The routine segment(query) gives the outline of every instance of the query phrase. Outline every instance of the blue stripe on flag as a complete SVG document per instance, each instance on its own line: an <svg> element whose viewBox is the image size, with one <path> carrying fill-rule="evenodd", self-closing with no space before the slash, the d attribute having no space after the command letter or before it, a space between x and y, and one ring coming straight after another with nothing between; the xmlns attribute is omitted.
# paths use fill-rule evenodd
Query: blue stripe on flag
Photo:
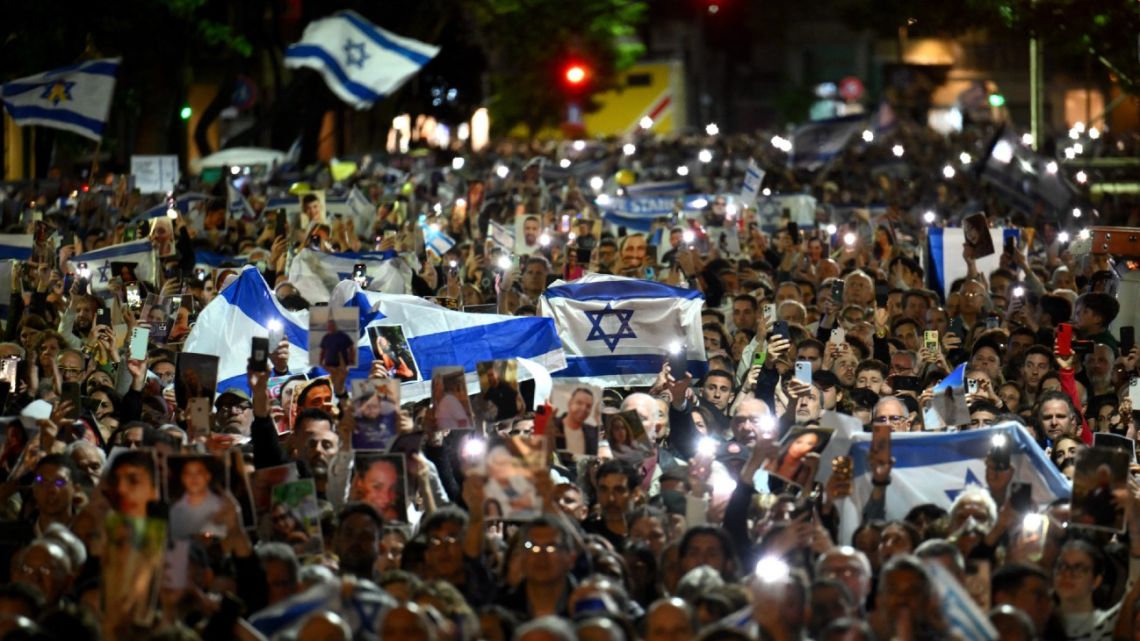
<svg viewBox="0 0 1140 641"><path fill-rule="evenodd" d="M635 354L633 355L617 355L582 357L578 356L566 356L567 368L554 373L554 377L586 377L617 376L637 374L658 374L666 360L666 355L646 354ZM708 369L707 361L689 360L686 369L694 378L702 378Z"/></svg>
<svg viewBox="0 0 1140 641"><path fill-rule="evenodd" d="M136 254L150 250L150 241L144 240L121 244L99 249L93 250L75 257L72 262L88 262L96 260L101 260Z"/></svg>
<svg viewBox="0 0 1140 641"><path fill-rule="evenodd" d="M675 288L655 281L637 280L624 280L583 283L571 283L548 288L544 294L545 298L568 298L581 301L590 300L605 300L614 301L644 298L679 298L693 300L702 298L703 294L699 290Z"/></svg>
<svg viewBox="0 0 1140 641"><path fill-rule="evenodd" d="M353 11L343 11L336 14L349 21L381 48L399 55L421 66L426 65L432 57L407 48L387 37Z"/></svg>
<svg viewBox="0 0 1140 641"><path fill-rule="evenodd" d="M308 329L298 326L279 312L267 287L239 287L237 282L221 291L222 297L263 328L268 328L269 320L275 320L281 323L285 335L290 343L308 351ZM241 272L243 279L249 273L255 278L262 278L255 270Z"/></svg>
<svg viewBox="0 0 1140 641"><path fill-rule="evenodd" d="M530 358L551 352L551 346L560 344L553 319L541 317L520 317L503 321L408 338L409 347L426 379L435 367L460 365L468 372L475 371L476 362L521 357Z"/></svg>
<svg viewBox="0 0 1140 641"><path fill-rule="evenodd" d="M34 105L23 105L17 106L8 104L7 109L10 115L14 120L29 119L33 118L54 121L79 126L101 135L106 125L103 121L85 116L66 109L51 109Z"/></svg>
<svg viewBox="0 0 1140 641"><path fill-rule="evenodd" d="M320 70L330 72L347 91L363 101L373 102L383 99L384 96L361 84L350 79L338 62L324 49L316 45L294 44L289 47L286 52L286 58L300 59L305 58L316 58L325 64Z"/></svg>

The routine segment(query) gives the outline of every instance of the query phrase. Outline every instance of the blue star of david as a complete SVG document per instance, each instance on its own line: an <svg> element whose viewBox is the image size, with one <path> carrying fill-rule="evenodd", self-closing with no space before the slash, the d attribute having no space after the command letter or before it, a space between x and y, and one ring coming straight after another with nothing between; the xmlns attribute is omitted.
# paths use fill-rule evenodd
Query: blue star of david
<svg viewBox="0 0 1140 641"><path fill-rule="evenodd" d="M361 42L354 42L347 38L344 47L346 58L346 64L352 66L363 69L365 61L370 57L366 51L365 43Z"/></svg>
<svg viewBox="0 0 1140 641"><path fill-rule="evenodd" d="M97 268L100 276L100 282L105 283L109 281L109 277L108 274L111 268L110 261L106 260L103 265Z"/></svg>
<svg viewBox="0 0 1140 641"><path fill-rule="evenodd" d="M73 81L56 81L45 85L40 98L49 100L54 105L58 105L61 101L65 100L69 101L73 100L71 90L76 83Z"/></svg>
<svg viewBox="0 0 1140 641"><path fill-rule="evenodd" d="M945 492L950 501L953 502L961 492L971 485L980 487L984 487L982 483L971 469L967 468L963 486L956 489L945 490Z"/></svg>
<svg viewBox="0 0 1140 641"><path fill-rule="evenodd" d="M634 310L614 310L609 303L603 310L584 311L590 321L592 326L586 340L591 341L600 340L613 352L622 338L638 338L629 325ZM620 324L616 333L608 334L602 329L601 322L608 315L616 316Z"/></svg>

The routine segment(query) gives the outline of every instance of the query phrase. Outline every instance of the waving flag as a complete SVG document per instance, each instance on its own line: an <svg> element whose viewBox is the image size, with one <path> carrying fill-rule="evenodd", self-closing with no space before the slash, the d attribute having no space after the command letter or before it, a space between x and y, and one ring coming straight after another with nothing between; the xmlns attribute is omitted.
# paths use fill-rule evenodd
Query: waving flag
<svg viewBox="0 0 1140 641"><path fill-rule="evenodd" d="M166 201L148 210L142 214L142 218L149 219L167 216L172 205L183 216L190 214L192 210L199 208L212 197L205 194L197 193L186 193L178 196L174 199L173 203Z"/></svg>
<svg viewBox="0 0 1140 641"><path fill-rule="evenodd" d="M343 618L353 632L354 638L376 637L383 612L397 604L386 592L369 582L360 582L351 590L343 590L338 582L316 584L317 585L264 609L250 617L250 624L271 641L294 639L308 616L316 612L335 612Z"/></svg>
<svg viewBox="0 0 1140 641"><path fill-rule="evenodd" d="M226 180L227 194L227 218L235 220L252 220L257 216L245 197L237 187L235 187L231 181Z"/></svg>
<svg viewBox="0 0 1140 641"><path fill-rule="evenodd" d="M1004 434L1009 440L1012 465L1015 471L1013 480L1031 484L1034 504L1041 505L1070 495L1071 485L1024 428L1010 421L991 428L949 433L894 433L891 439L891 454L896 459L887 493L887 519L900 519L915 505L929 503L948 508L960 492L970 485L985 487L985 460L991 448L994 434ZM848 541L853 529L861 521L857 507L865 504L872 490L868 458L871 434L857 433L851 436L850 454L854 464L854 490L851 502L844 498L840 521L844 530L840 536L840 541Z"/></svg>
<svg viewBox="0 0 1140 641"><path fill-rule="evenodd" d="M955 637L964 641L997 641L1001 638L987 616L973 599L969 593L947 569L939 562L930 559L925 565L932 578L932 583L944 618L952 631L956 633Z"/></svg>
<svg viewBox="0 0 1140 641"><path fill-rule="evenodd" d="M0 97L13 120L19 125L38 125L66 130L97 141L102 139L113 96L116 74L119 67L120 58L89 61L67 66L0 85Z"/></svg>
<svg viewBox="0 0 1140 641"><path fill-rule="evenodd" d="M367 378L373 358L366 330L368 326L401 325L409 348L424 378L429 378L432 368L457 364L467 370L468 391L475 394L479 388L475 365L478 361L526 357L553 371L565 365L561 344L552 321L542 318L471 314L448 310L417 297L360 291L354 281L344 281L334 291L328 305L335 307L355 307L359 308L361 333L358 366L349 373L350 380ZM256 268L246 267L235 282L228 286L202 311L185 344L184 351L217 355L219 359L218 392L230 387L246 388L246 370L252 336L267 336L270 321L279 322L290 345L289 369L294 372L309 371L308 336L309 312L290 312L280 305ZM430 379L403 383L400 398L408 402L430 397ZM530 378L520 369L520 379Z"/></svg>
<svg viewBox="0 0 1140 641"><path fill-rule="evenodd" d="M333 290L341 281L352 279L355 264L364 264L366 276L365 288L374 290L401 294L406 293L411 279L411 271L403 261L393 260L398 256L394 251L358 253L327 253L303 248L290 263L288 274L289 280L307 300L313 303L327 303Z"/></svg>
<svg viewBox="0 0 1140 641"><path fill-rule="evenodd" d="M90 282L93 293L108 290L110 279L120 275L115 271L116 264L131 265L137 280L155 283L155 258L151 242L148 238L94 250L71 258L71 265L86 263L91 273Z"/></svg>
<svg viewBox="0 0 1140 641"><path fill-rule="evenodd" d="M554 319L567 352L567 367L555 376L578 378L600 386L650 386L666 361L669 345L676 343L686 348L689 373L701 377L707 368L701 325L702 294L698 291L671 287L660 283L606 275L590 274L572 282L558 281L548 288L541 301L541 315Z"/></svg>
<svg viewBox="0 0 1140 641"><path fill-rule="evenodd" d="M866 128L868 118L863 114L806 123L796 128L792 137L793 150L789 159L792 166L815 170L843 152L852 136Z"/></svg>
<svg viewBox="0 0 1140 641"><path fill-rule="evenodd" d="M26 261L32 257L33 242L33 236L30 234L0 234L0 260L5 260L12 259Z"/></svg>
<svg viewBox="0 0 1140 641"><path fill-rule="evenodd" d="M286 50L285 65L290 68L308 67L320 73L333 93L357 109L366 109L397 89L436 55L440 48L411 39L399 36L373 25L354 11L344 10L310 24L306 28L300 42L292 45Z"/></svg>

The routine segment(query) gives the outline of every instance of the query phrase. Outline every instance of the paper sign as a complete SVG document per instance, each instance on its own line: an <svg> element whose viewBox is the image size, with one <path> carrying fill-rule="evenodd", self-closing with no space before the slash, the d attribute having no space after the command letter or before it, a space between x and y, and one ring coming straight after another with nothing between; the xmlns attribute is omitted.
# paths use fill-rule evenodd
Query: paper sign
<svg viewBox="0 0 1140 641"><path fill-rule="evenodd" d="M134 185L142 194L156 193L165 194L173 192L180 177L178 155L132 155L131 160L131 173L134 179Z"/></svg>

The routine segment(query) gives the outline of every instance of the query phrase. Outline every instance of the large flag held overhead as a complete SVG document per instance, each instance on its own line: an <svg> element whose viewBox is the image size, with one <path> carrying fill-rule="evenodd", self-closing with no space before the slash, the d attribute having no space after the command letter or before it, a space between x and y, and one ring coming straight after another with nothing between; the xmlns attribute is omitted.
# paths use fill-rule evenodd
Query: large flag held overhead
<svg viewBox="0 0 1140 641"><path fill-rule="evenodd" d="M792 137L793 149L789 159L792 166L813 170L820 167L841 153L854 135L866 128L867 118L865 114L857 115L806 123L796 128Z"/></svg>
<svg viewBox="0 0 1140 641"><path fill-rule="evenodd" d="M354 265L361 264L365 266L366 281L363 287L374 290L400 294L406 293L412 277L411 271L403 261L395 260L396 252L336 253L327 253L304 248L293 258L288 271L289 280L310 303L327 303L332 292L339 282L353 278Z"/></svg>
<svg viewBox="0 0 1140 641"><path fill-rule="evenodd" d="M122 276L121 270L125 267L130 268L139 281L155 283L155 257L150 239L144 239L98 249L75 256L70 259L72 264L86 263L90 273L90 284L93 292L102 292L108 290L110 280L117 276Z"/></svg>
<svg viewBox="0 0 1140 641"><path fill-rule="evenodd" d="M665 362L670 347L676 345L685 348L689 373L696 377L702 376L707 367L701 325L701 309L704 299L699 291L672 287L660 283L615 276L589 274L572 282L558 281L548 288L541 301L541 315L554 319L567 353L567 367L554 376L577 378L606 387L651 385Z"/></svg>
<svg viewBox="0 0 1140 641"><path fill-rule="evenodd" d="M0 97L13 120L20 126L37 125L66 130L97 141L102 139L113 96L116 76L119 66L120 58L87 61L63 67L0 85Z"/></svg>
<svg viewBox="0 0 1140 641"><path fill-rule="evenodd" d="M365 109L393 92L431 60L439 51L438 47L394 34L372 24L354 11L344 10L310 24L306 28L300 41L286 49L285 64L289 68L307 67L315 70L322 75L331 91L347 103L358 109Z"/></svg>
<svg viewBox="0 0 1140 641"><path fill-rule="evenodd" d="M951 286L957 279L964 278L968 272L968 267L962 253L965 243L964 229L960 227L941 227L933 226L927 228L929 243L929 254L930 268L927 272L933 281L932 285L945 296L949 296ZM1000 267L1001 250L993 254L976 259L978 273L988 274ZM1003 247L1005 237L1019 238L1019 230L1011 228L989 228L994 248Z"/></svg>
<svg viewBox="0 0 1140 641"><path fill-rule="evenodd" d="M956 497L969 486L985 487L985 462L996 434L1003 434L1008 440L1015 480L1031 484L1033 503L1039 506L1070 495L1071 484L1048 459L1042 449L1021 426L1011 422L989 428L949 433L894 433L891 439L891 453L895 460L887 496L886 515L888 519L902 519L912 506L929 503L948 509ZM848 542L853 529L861 520L856 506L864 505L869 498L872 488L868 458L871 434L861 432L851 435L850 455L854 465L853 497L841 501L841 524L848 524L840 534L840 541Z"/></svg>
<svg viewBox="0 0 1140 641"><path fill-rule="evenodd" d="M349 372L350 381L368 377L373 358L366 327L396 324L400 327L423 380L404 382L400 398L409 402L431 397L430 374L435 367L456 365L464 367L470 394L479 390L475 364L480 361L521 357L528 358L553 371L565 366L561 343L551 319L454 312L414 296L392 295L361 291L353 281L344 281L336 287L329 303L330 307L354 307L359 308L361 336L358 346L358 366ZM295 373L309 371L308 334L308 312L291 312L282 307L256 269L248 267L202 311L185 344L184 351L219 355L218 392L230 387L246 388L245 376L251 337L268 335L271 321L279 322L290 345L289 369ZM530 378L520 367L519 379Z"/></svg>

